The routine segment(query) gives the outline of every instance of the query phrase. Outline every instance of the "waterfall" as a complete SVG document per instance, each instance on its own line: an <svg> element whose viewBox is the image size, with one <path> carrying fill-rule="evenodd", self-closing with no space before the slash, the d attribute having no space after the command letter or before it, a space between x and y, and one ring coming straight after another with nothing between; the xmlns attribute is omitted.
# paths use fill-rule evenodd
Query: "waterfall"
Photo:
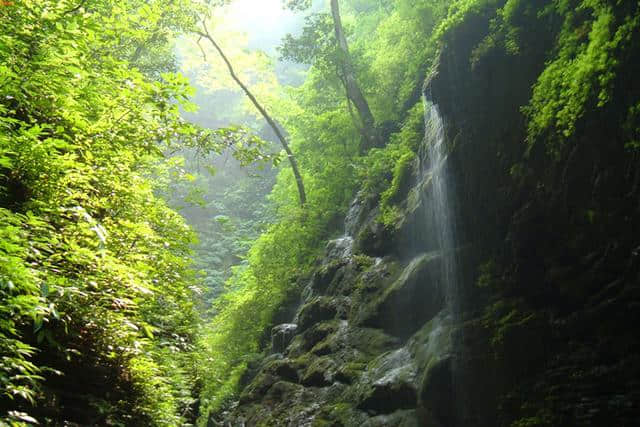
<svg viewBox="0 0 640 427"><path fill-rule="evenodd" d="M456 218L454 198L454 179L448 158L449 152L446 143L443 120L437 105L423 98L424 108L425 137L419 153L421 175L425 184L423 196L425 205L427 235L424 244L428 247L434 247L440 253L442 258L439 282L445 296L447 308L450 313L453 328L462 323L461 296L461 278L457 237L456 232ZM452 359L451 364L451 381L454 416L453 425L469 425L467 401L462 363L463 343L464 338L459 328L455 337L451 338Z"/></svg>
<svg viewBox="0 0 640 427"><path fill-rule="evenodd" d="M453 186L452 178L447 161L447 148L445 144L444 124L437 105L430 102L423 98L425 110L424 120L425 128L425 137L419 153L421 171L421 175L427 178L427 192L425 196L427 228L431 234L428 238L431 246L435 246L442 255L443 260L440 278L440 282L447 300L447 304L455 320L459 317L460 309L459 270L456 248L455 218L453 202L450 192Z"/></svg>

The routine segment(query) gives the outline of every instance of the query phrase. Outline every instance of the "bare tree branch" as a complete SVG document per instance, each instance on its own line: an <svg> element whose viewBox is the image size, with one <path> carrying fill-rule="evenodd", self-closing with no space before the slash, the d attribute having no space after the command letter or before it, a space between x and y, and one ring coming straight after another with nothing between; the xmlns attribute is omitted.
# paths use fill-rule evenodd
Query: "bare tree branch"
<svg viewBox="0 0 640 427"><path fill-rule="evenodd" d="M303 180L298 167L296 159L286 139L275 122L247 87L236 74L232 65L220 47L211 35L204 21L203 20L202 25L204 32L196 31L197 35L208 40L217 51L225 63L232 78L240 87L270 126L278 138L284 150L291 165L298 189L300 206L304 207L306 203L306 195Z"/></svg>

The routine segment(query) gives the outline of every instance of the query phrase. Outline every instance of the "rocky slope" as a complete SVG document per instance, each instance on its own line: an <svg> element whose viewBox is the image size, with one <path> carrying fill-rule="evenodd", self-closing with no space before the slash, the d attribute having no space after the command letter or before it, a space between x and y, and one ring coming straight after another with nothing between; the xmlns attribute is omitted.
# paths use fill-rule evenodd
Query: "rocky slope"
<svg viewBox="0 0 640 427"><path fill-rule="evenodd" d="M469 60L490 30L489 14L481 10L468 16L447 38L434 72L425 82L425 97L439 107L445 128L456 243L455 254L440 251L434 236L430 195L434 180L416 164L400 205L402 216L394 228L379 224L378 195L361 194L353 201L343 238L332 241L306 289L302 303L291 323L274 328L273 354L264 360L242 393L238 405L223 416L225 425L340 426L632 426L640 408L640 337L635 328L640 318L640 165L637 151L626 150L619 126L621 114L616 103L583 115L575 135L560 154L552 157L542 145L526 151L526 123L520 109L531 98L531 90L552 48L552 39L543 28L530 37L525 55L514 56L498 49L488 49L482 57ZM455 256L458 267L457 306L443 274L448 257ZM639 88L630 84L627 72L619 74L615 96L639 98ZM624 65L630 73L638 69L637 48Z"/></svg>

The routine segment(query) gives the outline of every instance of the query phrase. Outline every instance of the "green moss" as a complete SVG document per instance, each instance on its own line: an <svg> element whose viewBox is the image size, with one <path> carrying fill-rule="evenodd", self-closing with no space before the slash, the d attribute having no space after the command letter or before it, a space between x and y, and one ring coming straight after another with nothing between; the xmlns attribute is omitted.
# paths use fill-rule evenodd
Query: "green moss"
<svg viewBox="0 0 640 427"><path fill-rule="evenodd" d="M367 364L364 362L350 362L341 367L339 371L340 376L346 379L351 382L358 378L366 369Z"/></svg>
<svg viewBox="0 0 640 427"><path fill-rule="evenodd" d="M448 14L436 27L432 35L432 40L435 42L443 39L455 29L461 25L469 15L481 13L482 9L500 2L500 0L458 0L453 2L449 8Z"/></svg>
<svg viewBox="0 0 640 427"><path fill-rule="evenodd" d="M424 137L424 107L421 101L410 109L400 131L392 135L391 138L392 143L395 143L406 146L410 150L414 152L418 152L421 143Z"/></svg>
<svg viewBox="0 0 640 427"><path fill-rule="evenodd" d="M359 425L361 421L359 414L352 404L341 402L323 407L318 416L314 422L313 426L346 426Z"/></svg>
<svg viewBox="0 0 640 427"><path fill-rule="evenodd" d="M492 332L491 343L495 351L495 356L499 357L502 348L509 337L521 330L526 330L530 325L533 326L538 318L536 314L523 307L519 301L509 300L501 300L486 308L483 320L483 326L490 329Z"/></svg>
<svg viewBox="0 0 640 427"><path fill-rule="evenodd" d="M549 427L553 426L558 425L558 421L553 415L549 413L545 410L541 410L539 413L534 416L530 417L524 417L517 420L512 423L509 427Z"/></svg>
<svg viewBox="0 0 640 427"><path fill-rule="evenodd" d="M374 265L375 259L371 257L365 255L359 254L354 256L354 260L358 266L361 270L365 270L369 268Z"/></svg>
<svg viewBox="0 0 640 427"><path fill-rule="evenodd" d="M414 167L416 158L416 154L411 151L406 151L398 160L395 166L391 185L381 194L380 215L378 219L385 227L389 228L400 222L404 214L398 205L402 200L408 194L414 174Z"/></svg>
<svg viewBox="0 0 640 427"><path fill-rule="evenodd" d="M416 153L424 136L424 111L422 103L417 103L410 111L400 131L391 137L391 142L396 148L393 154L394 158L393 174L389 186L381 193L381 211L379 221L387 227L393 226L401 220L403 213L398 205L408 194L414 177Z"/></svg>
<svg viewBox="0 0 640 427"><path fill-rule="evenodd" d="M489 260L479 266L479 273L476 285L481 288L488 288L493 286L497 283L498 270L496 262L493 260Z"/></svg>
<svg viewBox="0 0 640 427"><path fill-rule="evenodd" d="M623 125L623 129L625 132L627 141L626 143L626 147L631 150L640 150L640 101L634 105L628 108L627 115L627 119Z"/></svg>
<svg viewBox="0 0 640 427"><path fill-rule="evenodd" d="M388 193L387 197L393 197L398 189L403 189L402 181L407 175L411 155L417 152L424 135L424 124L423 119L424 111L422 102L418 102L409 110L400 130L390 136L388 144L383 148L372 149L362 160L362 165L358 170L360 180L363 184L363 190L373 194Z"/></svg>
<svg viewBox="0 0 640 427"><path fill-rule="evenodd" d="M393 179L389 188L382 193L381 201L382 207L389 206L394 203L398 203L400 200L408 191L414 169L413 168L416 157L415 153L411 151L407 151L399 158L394 169Z"/></svg>
<svg viewBox="0 0 640 427"><path fill-rule="evenodd" d="M312 427L329 427L335 425L333 422L320 418L315 418L312 423Z"/></svg>

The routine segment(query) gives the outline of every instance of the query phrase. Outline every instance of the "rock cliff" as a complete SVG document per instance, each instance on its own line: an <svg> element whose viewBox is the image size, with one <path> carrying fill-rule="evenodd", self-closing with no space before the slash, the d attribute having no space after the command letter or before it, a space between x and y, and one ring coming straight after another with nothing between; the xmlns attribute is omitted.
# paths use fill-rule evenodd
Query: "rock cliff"
<svg viewBox="0 0 640 427"><path fill-rule="evenodd" d="M342 426L633 426L640 403L640 336L635 329L640 317L640 170L638 152L625 149L619 104L587 112L579 121L577 131L560 153L550 154L543 144L526 145L527 125L521 109L532 96L532 88L553 50L552 29L539 28L523 42L525 54L515 55L493 47L476 54L490 30L490 13L480 9L450 32L423 90L428 105L437 105L442 122L450 201L449 219L455 231L455 246L444 250L437 237L433 194L437 171L423 167L430 155L418 156L400 202L401 217L394 226L379 223L379 195L361 193L355 199L347 216L345 236L328 243L326 255L309 281L293 323L275 328L274 353L263 362L244 390L236 408L223 415L225 425ZM628 73L619 73L614 96L638 98L640 86L631 84ZM446 264L456 258L456 289L447 284ZM629 73L639 69L637 48L623 62Z"/></svg>

